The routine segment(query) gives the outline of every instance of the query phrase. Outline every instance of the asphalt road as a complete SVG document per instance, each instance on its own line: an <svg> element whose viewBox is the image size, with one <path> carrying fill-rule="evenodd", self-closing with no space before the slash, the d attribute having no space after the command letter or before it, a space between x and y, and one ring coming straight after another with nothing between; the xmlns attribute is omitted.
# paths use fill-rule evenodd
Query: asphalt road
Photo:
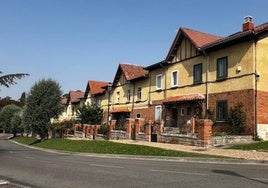
<svg viewBox="0 0 268 188"><path fill-rule="evenodd" d="M268 164L254 164L224 163L188 162L158 159L142 159L134 158L120 157L93 156L77 155L65 153L65 154L42 151L18 145L0 137L0 188L8 185L1 185L1 181L8 181L17 185L16 188L22 185L25 187L48 188L76 188L91 187L95 188L112 187L121 188L131 187L148 188L152 187L157 188L163 187L167 188L176 187L198 187L203 188L213 187L218 188L235 187L237 188L268 187Z"/></svg>

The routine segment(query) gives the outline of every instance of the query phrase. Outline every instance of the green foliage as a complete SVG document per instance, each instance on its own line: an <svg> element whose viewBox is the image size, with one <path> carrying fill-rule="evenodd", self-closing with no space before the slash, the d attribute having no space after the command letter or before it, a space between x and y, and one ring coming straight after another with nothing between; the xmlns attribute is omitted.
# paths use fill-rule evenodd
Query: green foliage
<svg viewBox="0 0 268 188"><path fill-rule="evenodd" d="M3 108L0 112L0 127L7 132L14 132L14 130L13 130L11 125L11 121L14 115L22 110L21 108L13 104L9 105L8 105Z"/></svg>
<svg viewBox="0 0 268 188"><path fill-rule="evenodd" d="M102 119L103 115L103 111L99 104L95 103L93 103L89 105L83 105L83 106L78 108L78 112L81 123L84 124L98 125L101 124Z"/></svg>
<svg viewBox="0 0 268 188"><path fill-rule="evenodd" d="M69 120L65 120L60 122L56 122L52 124L52 129L54 133L56 132L60 134L60 137L62 137L62 131L69 129L71 129L75 123L75 120L73 119Z"/></svg>
<svg viewBox="0 0 268 188"><path fill-rule="evenodd" d="M228 149L234 149L249 150L265 151L268 151L268 141L257 141L259 142L255 142L246 144L240 144L229 147Z"/></svg>
<svg viewBox="0 0 268 188"><path fill-rule="evenodd" d="M30 91L26 102L26 106L23 119L25 125L27 125L27 128L33 131L38 134L43 141L48 135L48 131L51 127L51 118L57 118L62 111L63 111L63 107L60 102L61 102L61 98L62 92L59 84L55 81L51 79L43 79L33 85Z"/></svg>
<svg viewBox="0 0 268 188"><path fill-rule="evenodd" d="M24 106L26 103L26 94L27 93L23 92L19 100L21 104L21 106Z"/></svg>
<svg viewBox="0 0 268 188"><path fill-rule="evenodd" d="M105 123L101 125L99 130L98 131L99 135L100 134L106 135L108 131L108 127L106 123Z"/></svg>
<svg viewBox="0 0 268 188"><path fill-rule="evenodd" d="M231 129L232 133L236 134L241 133L244 129L246 125L246 114L243 110L243 104L239 102L235 107L230 109L228 115L229 113L228 120L229 124L231 127Z"/></svg>
<svg viewBox="0 0 268 188"><path fill-rule="evenodd" d="M2 85L6 87L8 87L12 85L16 84L16 80L20 79L26 76L29 76L29 74L22 73L18 73L16 74L11 74L0 76L0 85ZM2 74L1 70L0 73L1 74Z"/></svg>
<svg viewBox="0 0 268 188"><path fill-rule="evenodd" d="M78 152L92 153L111 154L137 155L158 156L162 156L183 157L187 157L218 158L223 158L219 156L208 155L195 153L191 153L178 151L169 150L153 147L139 145L125 144L103 141L94 140L94 141L77 140L59 139L49 139L43 142L38 142L38 140L32 140L28 142L32 145L43 148L47 148L51 149L67 151ZM14 140L20 142L20 138L16 137ZM25 143L28 141L24 138L22 138L23 142Z"/></svg>
<svg viewBox="0 0 268 188"><path fill-rule="evenodd" d="M11 130L14 136L16 136L17 131L18 132L23 133L24 129L22 123L22 110L19 110L21 111L15 113L12 118L11 121Z"/></svg>

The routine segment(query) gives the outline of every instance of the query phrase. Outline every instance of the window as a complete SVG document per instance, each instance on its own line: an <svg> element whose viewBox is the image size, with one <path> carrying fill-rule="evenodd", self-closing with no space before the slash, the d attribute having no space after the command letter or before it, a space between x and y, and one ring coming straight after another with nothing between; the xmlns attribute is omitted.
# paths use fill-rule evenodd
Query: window
<svg viewBox="0 0 268 188"><path fill-rule="evenodd" d="M140 86L137 91L137 101L141 101L141 95L142 97L141 92L142 88Z"/></svg>
<svg viewBox="0 0 268 188"><path fill-rule="evenodd" d="M117 92L116 95L116 103L119 103L120 101L120 92Z"/></svg>
<svg viewBox="0 0 268 188"><path fill-rule="evenodd" d="M141 118L141 114L136 114L136 118Z"/></svg>
<svg viewBox="0 0 268 188"><path fill-rule="evenodd" d="M155 106L155 121L160 120L162 117L162 106Z"/></svg>
<svg viewBox="0 0 268 188"><path fill-rule="evenodd" d="M183 116L184 116L184 112L185 114L184 109L185 108L181 108L180 111L180 115Z"/></svg>
<svg viewBox="0 0 268 188"><path fill-rule="evenodd" d="M102 101L103 100L99 99L98 98L97 103L100 107L102 102Z"/></svg>
<svg viewBox="0 0 268 188"><path fill-rule="evenodd" d="M224 57L217 59L217 79L223 79L227 78L228 74L228 62L227 57Z"/></svg>
<svg viewBox="0 0 268 188"><path fill-rule="evenodd" d="M188 116L192 115L192 108L191 107L187 107L187 114Z"/></svg>
<svg viewBox="0 0 268 188"><path fill-rule="evenodd" d="M176 70L174 71L172 71L171 76L171 87L175 87L178 86L178 71Z"/></svg>
<svg viewBox="0 0 268 188"><path fill-rule="evenodd" d="M194 84L201 83L202 81L202 64L196 64L198 65L194 65L193 69L194 68L193 73L193 77L194 81L193 79Z"/></svg>
<svg viewBox="0 0 268 188"><path fill-rule="evenodd" d="M227 100L222 100L224 101L217 101L216 114L217 112L217 121L227 121L228 117L228 104Z"/></svg>
<svg viewBox="0 0 268 188"><path fill-rule="evenodd" d="M156 76L156 90L161 90L162 88L162 74L160 74Z"/></svg>
<svg viewBox="0 0 268 188"><path fill-rule="evenodd" d="M129 103L131 98L131 91L129 90L127 90L127 103Z"/></svg>

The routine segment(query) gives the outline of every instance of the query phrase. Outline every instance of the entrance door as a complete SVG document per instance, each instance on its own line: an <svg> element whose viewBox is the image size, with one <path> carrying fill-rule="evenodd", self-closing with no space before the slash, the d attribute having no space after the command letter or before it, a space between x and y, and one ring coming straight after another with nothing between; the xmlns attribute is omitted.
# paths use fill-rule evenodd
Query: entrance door
<svg viewBox="0 0 268 188"><path fill-rule="evenodd" d="M173 127L177 127L178 125L177 126L178 114L178 109L176 108L172 108L171 111L171 126Z"/></svg>

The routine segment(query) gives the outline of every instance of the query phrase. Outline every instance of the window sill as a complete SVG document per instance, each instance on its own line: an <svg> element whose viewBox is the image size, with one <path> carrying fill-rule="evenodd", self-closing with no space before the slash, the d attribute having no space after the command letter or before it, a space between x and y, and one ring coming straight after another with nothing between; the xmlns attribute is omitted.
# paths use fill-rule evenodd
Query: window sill
<svg viewBox="0 0 268 188"><path fill-rule="evenodd" d="M194 82L193 85L199 85L204 83L201 81L197 82Z"/></svg>
<svg viewBox="0 0 268 188"><path fill-rule="evenodd" d="M174 86L171 86L171 89L175 89L178 88L178 85Z"/></svg>
<svg viewBox="0 0 268 188"><path fill-rule="evenodd" d="M160 92L164 89L161 88L158 88L157 87L156 92Z"/></svg>
<svg viewBox="0 0 268 188"><path fill-rule="evenodd" d="M227 77L222 77L224 78L217 78L216 82L217 81L219 82L227 80Z"/></svg>

